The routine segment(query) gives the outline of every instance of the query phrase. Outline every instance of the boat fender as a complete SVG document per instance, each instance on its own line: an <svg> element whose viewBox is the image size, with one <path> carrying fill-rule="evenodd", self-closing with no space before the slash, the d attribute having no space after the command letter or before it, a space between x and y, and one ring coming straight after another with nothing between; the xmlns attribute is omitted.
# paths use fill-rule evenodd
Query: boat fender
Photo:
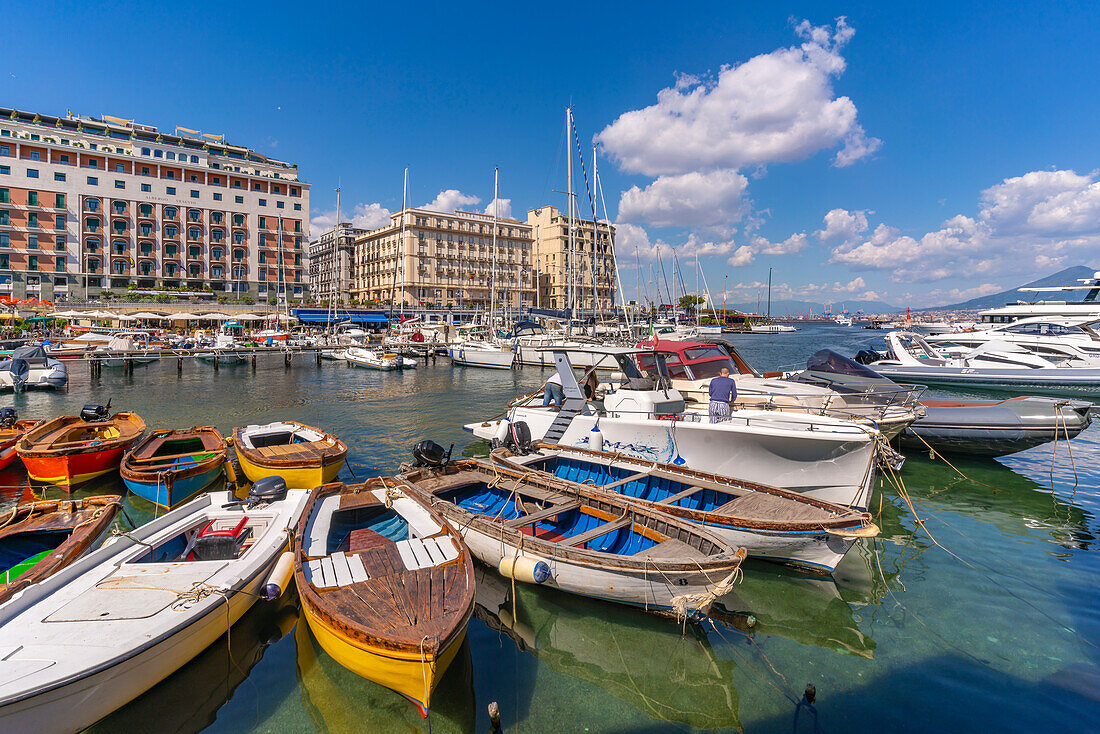
<svg viewBox="0 0 1100 734"><path fill-rule="evenodd" d="M266 579L262 592L264 599L271 601L278 599L286 589L293 574L293 552L285 551L280 556Z"/></svg>
<svg viewBox="0 0 1100 734"><path fill-rule="evenodd" d="M590 432L589 443L589 448L593 450L602 452L604 449L604 437L597 424L593 426Z"/></svg>
<svg viewBox="0 0 1100 734"><path fill-rule="evenodd" d="M499 446L503 446L509 434L510 420L506 417L499 422L494 438L494 445Z"/></svg>
<svg viewBox="0 0 1100 734"><path fill-rule="evenodd" d="M550 578L550 570L546 562L529 556L520 556L516 557L504 557L498 565L498 572L505 577L528 583L542 584Z"/></svg>

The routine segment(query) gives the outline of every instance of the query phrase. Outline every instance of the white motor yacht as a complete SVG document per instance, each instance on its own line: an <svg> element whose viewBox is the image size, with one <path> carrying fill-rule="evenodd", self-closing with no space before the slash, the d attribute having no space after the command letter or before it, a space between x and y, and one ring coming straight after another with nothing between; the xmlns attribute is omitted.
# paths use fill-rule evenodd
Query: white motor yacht
<svg viewBox="0 0 1100 734"><path fill-rule="evenodd" d="M351 366L384 371L392 371L401 368L402 359L399 355L381 350L356 347L350 347L344 351L344 360Z"/></svg>
<svg viewBox="0 0 1100 734"><path fill-rule="evenodd" d="M953 347L973 349L983 346L993 341L1010 344L1051 360L1074 359L1087 361L1096 360L1100 365L1100 333L1096 330L1100 324L1100 316L1071 318L1062 317L1036 316L998 324L986 324L986 328L971 331L937 335L926 337L929 344L949 350Z"/></svg>
<svg viewBox="0 0 1100 734"><path fill-rule="evenodd" d="M0 360L0 390L11 390L18 392L28 389L55 389L65 387L67 383L67 368L63 362L48 355L43 347L38 345L25 345L14 350L10 358Z"/></svg>
<svg viewBox="0 0 1100 734"><path fill-rule="evenodd" d="M733 410L729 421L711 424L706 414L687 410L683 396L664 379L651 379L640 372L634 360L641 350L628 348L604 349L599 353L619 366L613 384L599 400L586 401L573 370L571 351L553 350L566 401L560 408L542 406L541 394L514 402L504 419L470 424L465 427L481 438L504 440L511 425L523 422L528 426L532 438L570 446L590 447L663 463L681 465L704 472L735 474L747 481L769 484L847 506L866 508L872 491L881 434L872 428L828 416L757 410Z"/></svg>

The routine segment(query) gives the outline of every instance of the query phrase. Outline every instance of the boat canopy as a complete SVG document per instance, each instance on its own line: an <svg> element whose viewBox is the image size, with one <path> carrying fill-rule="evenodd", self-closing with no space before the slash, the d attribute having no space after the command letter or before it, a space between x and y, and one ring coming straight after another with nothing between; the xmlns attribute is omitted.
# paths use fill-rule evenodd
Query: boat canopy
<svg viewBox="0 0 1100 734"><path fill-rule="evenodd" d="M25 345L15 349L12 354L11 360L22 359L29 363L45 363L48 357L43 346L39 345Z"/></svg>
<svg viewBox="0 0 1100 734"><path fill-rule="evenodd" d="M807 361L807 370L817 372L877 379L883 379L881 375L867 367L829 349L822 349L810 356Z"/></svg>

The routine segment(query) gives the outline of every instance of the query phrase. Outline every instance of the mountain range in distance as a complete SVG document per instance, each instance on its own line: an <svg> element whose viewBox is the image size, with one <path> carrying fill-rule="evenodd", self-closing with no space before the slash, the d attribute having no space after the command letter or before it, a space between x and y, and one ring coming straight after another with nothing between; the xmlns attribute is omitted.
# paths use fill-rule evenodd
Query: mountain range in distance
<svg viewBox="0 0 1100 734"><path fill-rule="evenodd" d="M1088 266L1078 265L1004 291L949 305L913 308L912 312L981 310L999 307L1020 300L1028 300L1031 294L1038 299L1079 301L1083 298L1083 292L1067 292L1063 294L1033 294L1019 293L1018 288L1030 287L1081 286L1080 279L1092 278L1097 269ZM845 313L856 314L860 312L878 314L903 312L905 308L877 301L855 300L833 301L829 306L830 313L834 315ZM775 318L795 317L805 314L823 315L827 307L823 303L799 300L773 299L771 306L771 316ZM747 313L765 313L767 309L766 299L759 302L730 302L724 305L728 308ZM722 302L716 302L713 307L720 308Z"/></svg>

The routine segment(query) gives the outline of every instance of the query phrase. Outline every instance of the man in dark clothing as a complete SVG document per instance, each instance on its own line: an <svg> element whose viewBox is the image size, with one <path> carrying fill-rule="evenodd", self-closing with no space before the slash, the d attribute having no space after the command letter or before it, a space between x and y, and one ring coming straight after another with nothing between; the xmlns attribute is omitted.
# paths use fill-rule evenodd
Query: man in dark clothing
<svg viewBox="0 0 1100 734"><path fill-rule="evenodd" d="M719 423L730 420L731 404L736 396L736 383L729 375L729 368L722 367L719 376L712 378L709 387L709 415L711 423Z"/></svg>

